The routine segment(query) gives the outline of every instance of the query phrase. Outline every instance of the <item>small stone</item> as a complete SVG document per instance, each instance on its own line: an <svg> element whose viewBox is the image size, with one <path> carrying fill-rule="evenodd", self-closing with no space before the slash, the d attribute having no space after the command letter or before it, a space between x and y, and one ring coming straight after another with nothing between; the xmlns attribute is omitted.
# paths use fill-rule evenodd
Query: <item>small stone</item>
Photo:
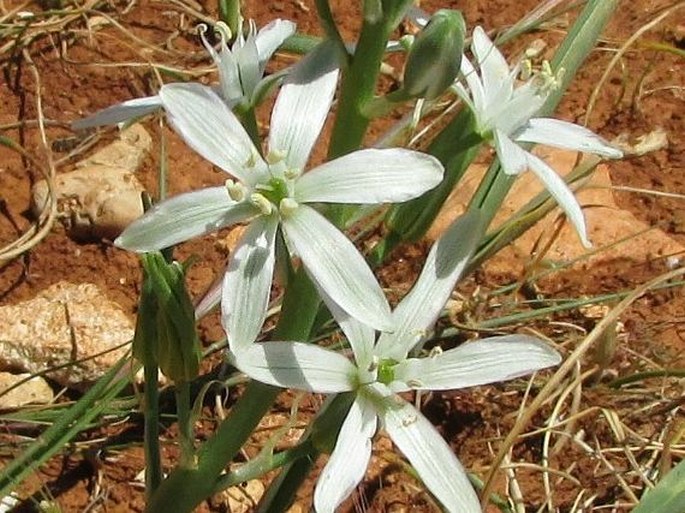
<svg viewBox="0 0 685 513"><path fill-rule="evenodd" d="M144 188L132 172L124 168L99 165L93 165L58 175L55 179L55 195L57 199L58 217L71 237L81 240L87 240L104 238L114 239L132 222L144 213L141 197ZM46 207L49 189L46 181L42 180L35 184L32 190L32 211L37 218Z"/></svg>
<svg viewBox="0 0 685 513"><path fill-rule="evenodd" d="M119 139L104 147L92 155L80 161L76 165L77 168L85 168L93 166L104 166L127 169L130 172L135 172L139 167L152 146L152 138L142 125L138 124L134 124L126 129L121 131L119 135Z"/></svg>
<svg viewBox="0 0 685 513"><path fill-rule="evenodd" d="M86 283L77 285L62 281L41 292L33 299L14 305L0 307L0 370L18 369L34 374L53 369L47 376L62 386L80 388L98 379L120 360L129 350L127 342L132 339L134 331L133 323L116 303L110 301L96 285Z"/></svg>
<svg viewBox="0 0 685 513"><path fill-rule="evenodd" d="M71 237L80 240L114 239L133 221L143 214L143 207L141 197L144 188L134 174L151 148L152 140L147 131L139 124L135 124L120 132L119 140L115 141L76 164L76 170L60 174L55 177L55 189L54 193L57 203L58 218L62 223ZM33 185L31 207L34 215L38 218L48 205L49 189L46 181L42 180Z"/></svg>
<svg viewBox="0 0 685 513"><path fill-rule="evenodd" d="M30 404L47 404L52 402L54 398L54 394L52 389L49 385L42 377L38 376L31 377L29 373L14 374L6 372L0 372L0 410L13 409ZM10 390L10 388L25 380L28 380L15 387Z"/></svg>
<svg viewBox="0 0 685 513"><path fill-rule="evenodd" d="M230 513L246 513L254 510L265 491L264 484L255 479L242 484L228 488L225 493Z"/></svg>

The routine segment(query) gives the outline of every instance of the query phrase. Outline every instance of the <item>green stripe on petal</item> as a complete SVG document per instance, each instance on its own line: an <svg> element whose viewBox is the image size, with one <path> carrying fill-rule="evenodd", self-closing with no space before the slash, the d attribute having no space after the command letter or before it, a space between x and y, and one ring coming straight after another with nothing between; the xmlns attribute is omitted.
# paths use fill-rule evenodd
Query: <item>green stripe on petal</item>
<svg viewBox="0 0 685 513"><path fill-rule="evenodd" d="M222 288L222 323L227 333L229 348L235 352L253 343L261 330L267 312L275 260L275 237L278 225L277 216L266 217L262 216L254 220L248 227L235 250L232 252Z"/></svg>
<svg viewBox="0 0 685 513"><path fill-rule="evenodd" d="M559 364L561 360L560 355L547 344L536 338L523 335L508 335L499 337L493 337L471 342L450 350L423 358L406 360L395 366L395 379L409 384L411 388L419 390L452 390L504 381L527 375L539 370Z"/></svg>
<svg viewBox="0 0 685 513"><path fill-rule="evenodd" d="M393 332L380 334L375 353L381 358L391 358L399 361L405 358L408 352L427 335L427 331L433 326L458 281L483 234L484 228L480 211L473 211L461 217L451 225L442 237L435 242L430 251L420 275L412 289L394 310L393 317L395 328Z"/></svg>
<svg viewBox="0 0 685 513"><path fill-rule="evenodd" d="M419 411L398 396L390 394L389 390L381 385L374 385L374 389L385 396L384 408L376 408L382 420L384 428L394 443L406 457L414 468L425 485L449 513L480 513L481 509L477 496L464 469L450 448L433 426Z"/></svg>
<svg viewBox="0 0 685 513"><path fill-rule="evenodd" d="M438 185L443 178L443 168L439 161L430 155L405 149L369 149L354 152L324 164L298 178L295 188L295 196L298 202L321 202L367 204L402 202L415 198Z"/></svg>
<svg viewBox="0 0 685 513"><path fill-rule="evenodd" d="M314 345L297 342L265 342L250 345L229 355L232 364L253 379L273 386L325 393L336 393L349 391L353 389L356 367L346 358L340 354Z"/></svg>
<svg viewBox="0 0 685 513"><path fill-rule="evenodd" d="M282 226L290 251L301 258L308 274L327 295L347 313L361 322L380 330L389 330L392 326L390 310L386 299L374 276L363 257L349 240L325 218L306 205L300 205L292 214L282 220Z"/></svg>
<svg viewBox="0 0 685 513"><path fill-rule="evenodd" d="M526 142L543 144L560 148L596 154L607 158L620 158L624 155L621 150L615 148L592 131L582 126L560 120L548 118L535 118L529 120L513 137L518 142Z"/></svg>
<svg viewBox="0 0 685 513"><path fill-rule="evenodd" d="M165 109L173 126L186 143L204 158L247 184L254 184L266 171L266 166L248 135L238 120L221 98L209 87L196 83L170 84L162 87L159 94ZM249 167L247 163L255 163L255 168Z"/></svg>
<svg viewBox="0 0 685 513"><path fill-rule="evenodd" d="M216 231L226 226L241 222L255 215L256 211L252 205L246 202L236 203L229 198L225 187L213 187L178 195L156 205L140 218L133 222L115 241L116 246L133 251L144 252L164 249L189 239Z"/></svg>
<svg viewBox="0 0 685 513"><path fill-rule="evenodd" d="M328 114L336 87L338 75L334 45L325 43L320 45L295 66L282 86L272 112L268 146L270 151L285 152L288 167L303 170L312 148L318 137Z"/></svg>
<svg viewBox="0 0 685 513"><path fill-rule="evenodd" d="M334 513L338 507L353 491L362 479L365 473L371 454L373 437L377 427L377 417L373 408L364 397L358 396L352 405L348 414L340 430L335 447L318 480L314 495L314 505L316 513Z"/></svg>

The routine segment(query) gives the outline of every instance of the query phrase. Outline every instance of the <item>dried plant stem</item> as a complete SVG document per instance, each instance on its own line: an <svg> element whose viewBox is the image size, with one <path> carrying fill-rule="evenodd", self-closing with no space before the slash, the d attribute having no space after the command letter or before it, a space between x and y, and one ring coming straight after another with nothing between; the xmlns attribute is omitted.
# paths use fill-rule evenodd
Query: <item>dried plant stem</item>
<svg viewBox="0 0 685 513"><path fill-rule="evenodd" d="M583 120L583 125L587 126L590 117L592 113L600 91L613 69L631 45L646 32L653 28L666 18L679 9L685 6L685 1L681 1L666 10L660 15L648 23L641 27L629 38L625 42L622 47L618 50L609 63L593 91L588 103L585 116Z"/></svg>
<svg viewBox="0 0 685 513"><path fill-rule="evenodd" d="M29 157L44 177L48 186L48 204L36 223L15 241L0 249L0 265L19 256L38 244L50 231L56 218L57 210L57 204L54 187L55 168L50 147L46 136L44 118L42 106L42 91L40 75L28 51L23 49L22 54L34 77L35 85L36 104L38 127L46 163L43 165ZM26 153L22 151L22 155L28 157Z"/></svg>
<svg viewBox="0 0 685 513"><path fill-rule="evenodd" d="M508 452L524 429L530 422L535 414L545 401L558 390L559 385L573 370L581 359L594 344L603 336L607 329L615 323L623 312L636 300L652 288L658 285L678 277L685 275L685 268L680 268L659 276L640 286L627 296L602 319L584 340L566 360L550 379L514 426L504 441L486 477L484 487L481 493L482 506L485 506L494 484L494 478Z"/></svg>

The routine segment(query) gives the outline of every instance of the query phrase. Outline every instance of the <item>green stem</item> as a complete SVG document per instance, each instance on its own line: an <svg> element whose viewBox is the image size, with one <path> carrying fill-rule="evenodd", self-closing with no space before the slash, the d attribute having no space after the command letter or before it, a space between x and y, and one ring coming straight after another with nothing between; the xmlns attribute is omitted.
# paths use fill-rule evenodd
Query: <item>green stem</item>
<svg viewBox="0 0 685 513"><path fill-rule="evenodd" d="M242 124L257 149L261 149L261 142L254 106L251 106L242 110L237 108L236 110L242 122Z"/></svg>
<svg viewBox="0 0 685 513"><path fill-rule="evenodd" d="M179 441L181 453L179 463L179 467L184 468L194 468L196 465L195 457L194 434L191 404L190 403L190 384L186 381L175 383L175 394L179 435Z"/></svg>
<svg viewBox="0 0 685 513"><path fill-rule="evenodd" d="M198 452L196 468L176 468L160 486L145 510L149 513L185 513L191 511L202 501L212 494L224 470L250 436L264 415L268 412L280 390L254 381L249 383L237 403L233 406L230 416L220 424L215 434L201 446ZM284 297L280 319L273 336L274 339L289 340L307 340L317 313L320 301L315 288L302 268L291 279Z"/></svg>
<svg viewBox="0 0 685 513"><path fill-rule="evenodd" d="M346 62L348 58L347 50L344 42L338 30L329 5L328 0L315 0L315 4L321 25L328 39L334 42L342 60L341 62Z"/></svg>
<svg viewBox="0 0 685 513"><path fill-rule="evenodd" d="M157 362L153 355L147 353L144 365L144 402L143 406L144 414L144 444L146 468L145 472L146 494L148 500L151 498L163 479L159 439L159 400L158 377L158 367Z"/></svg>
<svg viewBox="0 0 685 513"><path fill-rule="evenodd" d="M331 453L335 445L340 428L355 398L355 393L344 393L329 397L325 404L308 430L301 439L298 447L303 447L303 451L298 458L288 463L270 486L266 493L260 501L257 513L273 513L286 511L292 503L299 488L311 470L320 452Z"/></svg>
<svg viewBox="0 0 685 513"><path fill-rule="evenodd" d="M395 26L389 27L385 19L381 19L373 22L365 21L353 56L349 59L347 68L344 69L335 122L331 137L328 155L329 159L337 158L359 148L362 142L370 121L363 113L364 106L373 99L377 81L388 38Z"/></svg>

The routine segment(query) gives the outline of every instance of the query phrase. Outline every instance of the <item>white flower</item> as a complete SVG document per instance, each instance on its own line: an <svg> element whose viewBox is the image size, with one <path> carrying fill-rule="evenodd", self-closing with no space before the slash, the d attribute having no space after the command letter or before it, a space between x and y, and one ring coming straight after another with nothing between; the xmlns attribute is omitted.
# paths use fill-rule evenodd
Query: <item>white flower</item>
<svg viewBox="0 0 685 513"><path fill-rule="evenodd" d="M414 287L393 312L394 332L381 334L377 340L373 330L351 318L330 302L326 301L345 334L354 354L355 364L339 353L317 346L296 342L270 342L253 344L243 352L232 356L232 363L250 377L271 385L324 393L355 392L355 399L341 429L334 449L318 481L314 496L315 509L319 513L332 513L362 479L371 454L371 441L380 422L390 437L414 467L425 484L449 512L480 513L479 503L463 468L447 444L424 416L396 393L411 390L446 390L475 386L514 378L560 363L559 354L534 337L519 335L496 337L477 341L443 352L433 350L429 356L421 358L408 357L409 352L422 342L435 321L469 259L482 233L482 223L478 215L469 214L453 225L432 248L420 277Z"/></svg>
<svg viewBox="0 0 685 513"><path fill-rule="evenodd" d="M250 20L247 38L240 32L237 36L232 48L228 48L226 41L230 36L230 31L224 23L220 22L215 25L220 38L220 49L218 53L205 39L207 25L200 25L199 30L204 45L217 66L220 81L218 89L220 95L231 110L238 105L246 107L253 107L262 94L281 78L283 74L275 74L264 78L266 63L285 40L295 33L296 27L292 21L276 19L257 32L254 22ZM71 127L76 130L97 126L120 123L151 113L164 106L159 94L148 97L133 99L104 109L92 115L74 122Z"/></svg>
<svg viewBox="0 0 685 513"><path fill-rule="evenodd" d="M555 79L548 73L535 77L516 88L518 66L511 70L503 56L481 27L476 27L473 32L471 49L480 70L480 77L469 59L465 55L461 62L461 68L468 90L460 82L455 85L456 92L474 113L478 132L484 138L493 142L503 170L508 174L515 175L529 169L534 172L562 208L577 231L584 246L589 247L584 217L578 202L562 178L541 159L521 148L517 143L538 143L572 150L592 153L611 158L621 158L622 153L588 129L571 123L550 118L534 118L535 115L545 102Z"/></svg>
<svg viewBox="0 0 685 513"><path fill-rule="evenodd" d="M211 88L198 84L174 84L162 86L159 96L171 123L187 144L206 159L234 177L222 185L175 196L157 205L126 229L115 242L118 246L141 252L164 248L236 223L251 222L230 258L222 288L222 317L232 351L256 340L265 317L274 268L277 230L281 230L291 255L299 257L312 280L343 310L362 322L379 329L390 328L390 311L383 293L362 256L344 235L307 203L323 202L365 204L407 201L436 186L442 178L443 168L436 159L428 155L404 149L360 150L321 165L306 173L301 173L327 116L336 86L338 70L329 66L316 73L311 70L329 62L315 51L290 74L277 99L273 110L268 141L269 152L264 160L233 113Z"/></svg>
<svg viewBox="0 0 685 513"><path fill-rule="evenodd" d="M220 22L216 24L217 31L220 35L220 49L218 53L207 41L204 35L207 29L204 25L199 28L203 43L217 65L220 81L220 94L229 107L233 108L236 104L243 103L254 107L254 100L258 97L261 89L270 85L280 75L272 75L271 79L267 80L263 78L267 62L283 42L295 32L296 26L292 21L278 19L271 22L257 32L255 22L250 20L247 38L240 31L230 50L226 42L230 35L230 30L224 23Z"/></svg>

